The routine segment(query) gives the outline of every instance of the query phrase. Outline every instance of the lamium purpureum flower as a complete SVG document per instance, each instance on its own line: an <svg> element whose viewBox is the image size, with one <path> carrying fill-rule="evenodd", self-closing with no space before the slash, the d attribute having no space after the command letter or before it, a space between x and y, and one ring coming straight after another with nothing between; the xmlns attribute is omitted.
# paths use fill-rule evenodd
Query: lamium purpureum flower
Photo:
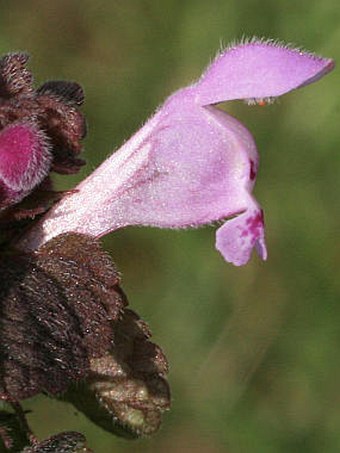
<svg viewBox="0 0 340 453"><path fill-rule="evenodd" d="M178 91L168 98L155 114L140 130L69 195L48 212L44 219L21 241L20 246L27 249L34 249L53 237L65 232L77 232L100 237L114 230L131 225L145 225L169 228L196 227L229 218L216 232L216 247L227 261L237 265L244 265L249 259L254 247L262 259L266 259L267 255L264 234L264 220L262 210L252 194L258 168L258 155L255 143L249 131L238 121L216 107L218 103L235 99L243 99L250 103L254 102L261 103L318 80L334 67L333 61L272 42L254 40L232 46L221 52L196 83Z"/></svg>

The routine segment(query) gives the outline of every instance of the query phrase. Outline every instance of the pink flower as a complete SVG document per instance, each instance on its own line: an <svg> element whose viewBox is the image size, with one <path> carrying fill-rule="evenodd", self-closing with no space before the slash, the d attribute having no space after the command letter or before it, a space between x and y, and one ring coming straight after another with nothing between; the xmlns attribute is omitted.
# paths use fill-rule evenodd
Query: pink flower
<svg viewBox="0 0 340 453"><path fill-rule="evenodd" d="M262 210L252 195L258 167L258 156L256 146L250 133L241 123L215 106L219 102L237 99L261 103L317 80L334 68L333 61L274 43L254 40L233 46L222 52L193 85L175 92L140 130L92 174L78 186L73 194L64 197L22 241L20 245L27 249L34 249L53 237L64 232L77 232L100 237L110 232L129 225L145 225L166 228L179 228L196 227L229 218L216 232L216 247L227 261L237 265L247 264L254 246L262 259L266 259L267 254L264 236L264 222Z"/></svg>

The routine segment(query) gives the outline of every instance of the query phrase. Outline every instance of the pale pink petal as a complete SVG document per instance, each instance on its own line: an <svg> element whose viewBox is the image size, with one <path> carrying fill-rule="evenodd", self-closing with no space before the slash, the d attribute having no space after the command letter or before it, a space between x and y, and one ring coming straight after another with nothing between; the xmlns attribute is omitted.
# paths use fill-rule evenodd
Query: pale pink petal
<svg viewBox="0 0 340 453"><path fill-rule="evenodd" d="M333 69L335 61L317 56L273 42L252 41L252 42L236 45L224 50L206 70L194 88L196 95L196 101L201 105L207 105L235 99L262 99L280 96L292 90L308 84L314 82Z"/></svg>
<svg viewBox="0 0 340 453"><path fill-rule="evenodd" d="M53 237L68 231L83 233L99 237L119 228L131 225L145 225L172 228L196 227L232 217L217 232L216 246L226 260L238 265L243 265L249 260L253 247L264 260L267 255L264 237L263 213L251 195L258 168L258 157L256 147L251 135L238 121L210 104L236 98L253 98L260 99L279 95L316 80L333 68L332 61L270 43L254 42L236 46L224 51L208 69L196 84L178 91L170 97L151 119L126 143L81 184L74 193L64 198L19 244L22 248L34 249Z"/></svg>
<svg viewBox="0 0 340 453"><path fill-rule="evenodd" d="M255 180L258 156L252 136L238 121L225 113L214 108L193 109L190 101L186 106L182 95L172 99L143 129L105 162L102 166L80 185L75 193L64 198L44 221L40 239L45 241L63 232L71 231L93 235L97 237L102 236L113 230L129 225L144 225L173 228L195 227L216 221L234 215L247 209L249 194ZM178 102L182 109L175 108Z"/></svg>

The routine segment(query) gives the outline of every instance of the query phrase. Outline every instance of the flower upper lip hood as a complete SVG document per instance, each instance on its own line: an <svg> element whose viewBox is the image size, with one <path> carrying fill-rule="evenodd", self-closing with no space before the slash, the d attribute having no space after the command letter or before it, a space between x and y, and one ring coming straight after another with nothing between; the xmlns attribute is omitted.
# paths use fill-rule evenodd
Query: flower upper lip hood
<svg viewBox="0 0 340 453"><path fill-rule="evenodd" d="M248 261L254 247L264 260L267 256L264 235L264 219L262 210L251 194L255 181L258 167L258 153L252 136L241 123L214 105L220 102L235 99L243 99L258 102L278 96L317 80L334 67L333 61L275 43L255 40L233 46L223 51L207 69L196 83L173 94L141 129L91 175L78 186L76 191L62 200L21 240L20 248L34 249L58 234L69 231L88 234L99 237L119 228L131 225L146 225L170 228L196 227L232 217L217 230L216 246L226 260L236 265L243 265Z"/></svg>
<svg viewBox="0 0 340 453"><path fill-rule="evenodd" d="M315 82L334 68L334 60L322 58L313 54L289 47L271 40L265 41L254 39L252 41L230 47L220 54L203 74L197 84L198 100L204 105L213 104L225 101L239 99L262 99L280 96L292 90Z"/></svg>

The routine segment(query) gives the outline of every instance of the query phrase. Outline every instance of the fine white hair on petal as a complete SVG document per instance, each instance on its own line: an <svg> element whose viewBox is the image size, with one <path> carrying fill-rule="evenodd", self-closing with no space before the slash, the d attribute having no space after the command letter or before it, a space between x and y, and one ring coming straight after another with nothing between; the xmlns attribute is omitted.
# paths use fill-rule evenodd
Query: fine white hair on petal
<svg viewBox="0 0 340 453"><path fill-rule="evenodd" d="M310 52L299 46L297 46L292 43L288 42L288 43L276 38L259 37L255 35L251 37L247 37L246 35L242 35L241 40L233 40L224 50L225 52L233 49L237 47L255 44L256 45L263 45L282 48L282 49L291 50L297 52L302 52L310 56L319 58L314 53Z"/></svg>
<svg viewBox="0 0 340 453"><path fill-rule="evenodd" d="M222 39L220 42L220 48L214 57L207 66L208 67L216 60L221 57L225 53L239 47L250 45L263 45L280 48L293 51L294 52L302 53L318 60L318 59L322 58L314 53L307 50L301 46L297 46L292 43L288 42L288 43L276 38L259 37L255 35L250 37L243 34L240 39L236 39L232 41L227 45L223 45Z"/></svg>
<svg viewBox="0 0 340 453"><path fill-rule="evenodd" d="M260 37L255 36L249 37L243 34L240 39L234 39L227 44L228 45L224 44L223 39L220 39L219 48L213 57L210 58L209 62L206 66L201 75L198 79L197 82L204 78L207 69L216 61L226 53L238 47L247 45L252 44L262 44L280 47L298 51L303 51L300 49L295 47L278 40L270 38Z"/></svg>

